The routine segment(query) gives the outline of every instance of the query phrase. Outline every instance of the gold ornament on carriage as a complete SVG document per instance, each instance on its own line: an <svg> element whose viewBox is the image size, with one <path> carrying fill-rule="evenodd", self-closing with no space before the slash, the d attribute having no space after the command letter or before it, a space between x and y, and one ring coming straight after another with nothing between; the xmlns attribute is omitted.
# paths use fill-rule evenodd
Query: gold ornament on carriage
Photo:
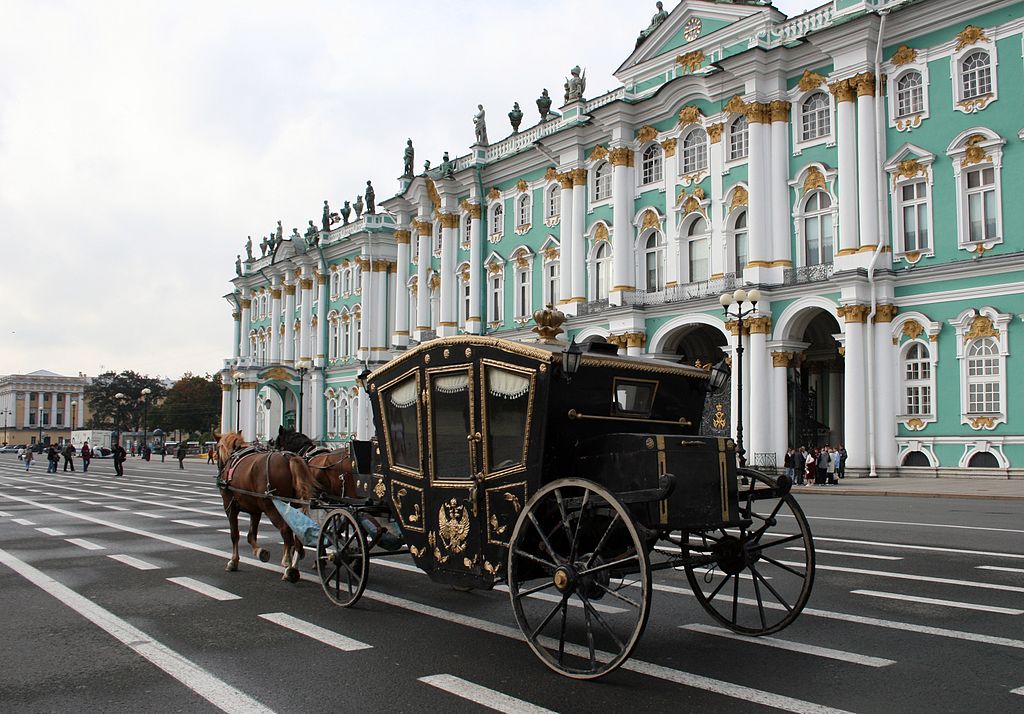
<svg viewBox="0 0 1024 714"><path fill-rule="evenodd" d="M441 506L438 515L438 533L445 548L452 553L462 553L466 547L466 543L470 529L470 519L465 505L458 503L457 499L453 498Z"/></svg>

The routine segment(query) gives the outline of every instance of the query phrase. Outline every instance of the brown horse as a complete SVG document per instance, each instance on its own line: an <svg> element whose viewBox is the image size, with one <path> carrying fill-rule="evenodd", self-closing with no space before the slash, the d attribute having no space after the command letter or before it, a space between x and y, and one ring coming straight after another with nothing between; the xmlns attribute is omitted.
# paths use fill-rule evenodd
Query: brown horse
<svg viewBox="0 0 1024 714"><path fill-rule="evenodd" d="M314 479L305 462L296 456L279 452L252 452L234 460L232 455L248 446L240 432L232 432L216 436L219 483L225 511L229 521L232 549L232 555L225 569L229 571L237 571L239 561L239 538L238 515L242 512L250 514L250 528L246 538L255 556L265 563L269 558L269 552L257 545L257 533L261 517L264 513L280 532L284 543L281 565L284 569L283 579L295 582L299 576L295 562L304 555L301 542L295 537L268 494L288 499L309 499L314 490Z"/></svg>
<svg viewBox="0 0 1024 714"><path fill-rule="evenodd" d="M316 443L304 435L282 426L274 443L276 448L297 454L305 459L311 471L315 488L319 492L337 496L356 497L356 486L353 470L354 463L347 448L342 448L316 453L310 457L310 453L316 450Z"/></svg>

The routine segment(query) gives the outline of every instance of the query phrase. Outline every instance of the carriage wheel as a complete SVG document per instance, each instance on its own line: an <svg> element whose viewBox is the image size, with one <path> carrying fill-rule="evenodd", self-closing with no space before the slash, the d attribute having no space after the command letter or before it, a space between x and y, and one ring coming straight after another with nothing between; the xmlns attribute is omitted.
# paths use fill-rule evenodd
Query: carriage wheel
<svg viewBox="0 0 1024 714"><path fill-rule="evenodd" d="M749 526L689 534L690 555L712 555L716 561L710 566L686 566L686 575L699 602L715 620L737 633L757 636L778 632L793 622L807 603L813 585L815 556L811 533L803 511L789 492L790 483L785 475L776 479L750 469L740 469L737 475L748 479L747 486L740 486L738 501L740 518L751 521Z"/></svg>
<svg viewBox="0 0 1024 714"><path fill-rule="evenodd" d="M651 576L648 552L628 511L610 491L585 479L560 479L542 488L523 506L511 538L508 565L508 583L515 618L530 647L546 665L558 673L577 679L594 679L613 671L629 657L644 630L649 613L651 594Z"/></svg>
<svg viewBox="0 0 1024 714"><path fill-rule="evenodd" d="M351 512L345 509L335 509L328 514L320 530L317 545L317 565L323 589L331 601L342 607L350 607L359 600L367 584L369 567L369 552L365 532Z"/></svg>

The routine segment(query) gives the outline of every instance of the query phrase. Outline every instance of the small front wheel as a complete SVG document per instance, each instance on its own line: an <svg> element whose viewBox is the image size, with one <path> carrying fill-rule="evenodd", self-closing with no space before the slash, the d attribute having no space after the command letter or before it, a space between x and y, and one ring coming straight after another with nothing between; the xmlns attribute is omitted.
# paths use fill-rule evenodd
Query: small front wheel
<svg viewBox="0 0 1024 714"><path fill-rule="evenodd" d="M341 607L349 607L355 604L364 592L367 583L369 570L369 553L366 534L354 515L348 509L336 509L327 515L320 530L317 543L317 567L323 589L330 600Z"/></svg>
<svg viewBox="0 0 1024 714"><path fill-rule="evenodd" d="M595 679L611 672L628 659L645 628L651 600L651 574L648 553L630 513L612 493L598 484L577 477L555 481L541 489L527 502L519 516L511 538L508 565L508 582L514 614L528 644L544 663L559 674L578 679Z"/></svg>

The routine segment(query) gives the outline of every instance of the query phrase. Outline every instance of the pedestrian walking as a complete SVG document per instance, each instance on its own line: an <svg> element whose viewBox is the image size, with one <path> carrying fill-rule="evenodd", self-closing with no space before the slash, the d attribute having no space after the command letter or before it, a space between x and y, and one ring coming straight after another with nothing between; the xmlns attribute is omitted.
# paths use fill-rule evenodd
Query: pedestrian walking
<svg viewBox="0 0 1024 714"><path fill-rule="evenodd" d="M92 451L87 440L83 445L82 450L81 448L80 453L83 463L83 473L87 472L92 456Z"/></svg>
<svg viewBox="0 0 1024 714"><path fill-rule="evenodd" d="M845 468L847 457L847 452L844 446L840 445L839 450L838 448L839 458L837 472L839 478L845 478Z"/></svg>
<svg viewBox="0 0 1024 714"><path fill-rule="evenodd" d="M130 444L130 456L134 458L136 454L135 447L135 443L133 440Z"/></svg>
<svg viewBox="0 0 1024 714"><path fill-rule="evenodd" d="M791 483L794 481L794 471L793 464L794 450L792 447L788 447L784 457L784 473L789 478Z"/></svg>
<svg viewBox="0 0 1024 714"><path fill-rule="evenodd" d="M161 444L159 449L159 453L161 457L161 463L164 463L167 451L167 450L165 445Z"/></svg>
<svg viewBox="0 0 1024 714"><path fill-rule="evenodd" d="M48 466L47 473L56 473L59 460L58 450L55 445L52 444L48 447L47 452Z"/></svg>
<svg viewBox="0 0 1024 714"><path fill-rule="evenodd" d="M115 476L124 476L123 465L126 458L126 452L119 442L114 442L112 449L112 455L115 472Z"/></svg>
<svg viewBox="0 0 1024 714"><path fill-rule="evenodd" d="M67 473L70 465L70 471L74 472L75 471L73 459L76 453L76 449L69 441L65 446L63 450L64 463L63 464L63 471Z"/></svg>
<svg viewBox="0 0 1024 714"><path fill-rule="evenodd" d="M149 445L145 444L142 448L142 457L145 461L149 462L151 458L152 451Z"/></svg>
<svg viewBox="0 0 1024 714"><path fill-rule="evenodd" d="M215 451L214 446L210 445L207 451L208 460L207 464L214 464Z"/></svg>
<svg viewBox="0 0 1024 714"><path fill-rule="evenodd" d="M179 469L184 470L183 462L187 454L186 446L184 442L179 442L176 453L176 457L179 462Z"/></svg>
<svg viewBox="0 0 1024 714"><path fill-rule="evenodd" d="M33 453L31 449L24 449L23 451L22 458L25 464L25 471L28 472L30 468L31 464L33 460Z"/></svg>

